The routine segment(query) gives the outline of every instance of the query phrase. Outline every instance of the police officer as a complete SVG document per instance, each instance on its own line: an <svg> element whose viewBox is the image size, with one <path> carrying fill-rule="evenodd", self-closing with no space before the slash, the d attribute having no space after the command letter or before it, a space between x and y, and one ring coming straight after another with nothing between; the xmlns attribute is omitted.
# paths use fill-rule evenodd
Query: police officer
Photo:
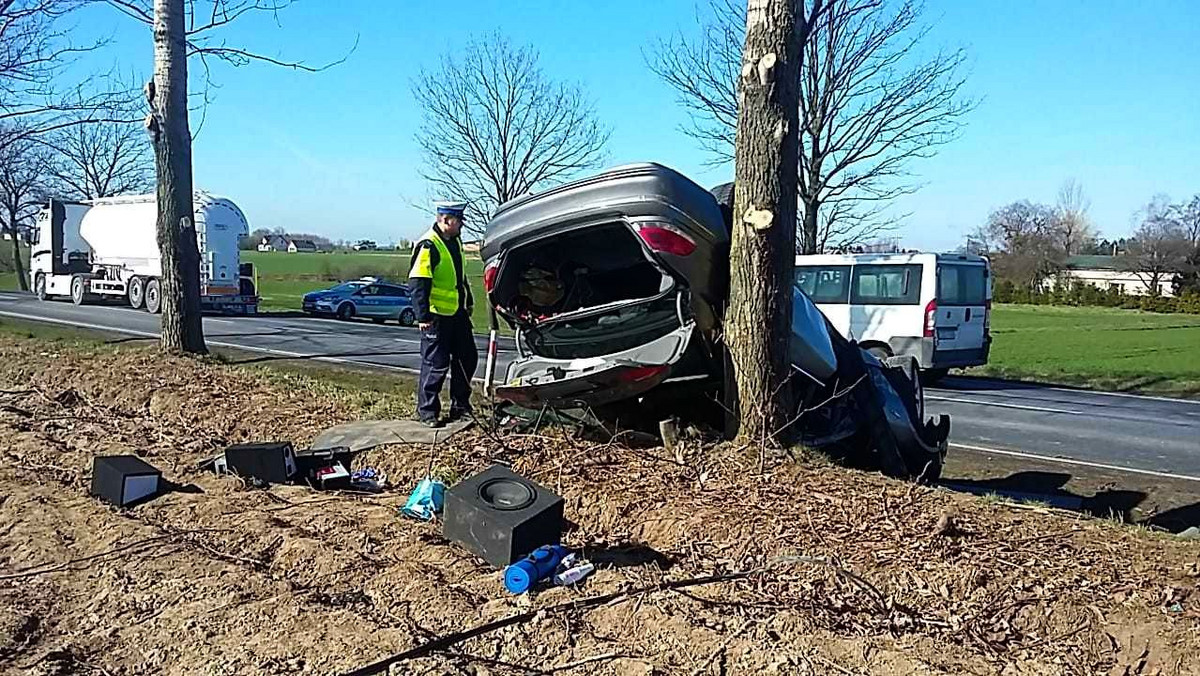
<svg viewBox="0 0 1200 676"><path fill-rule="evenodd" d="M459 420L470 414L471 382L477 366L478 356L471 323L473 301L465 273L460 235L464 220L465 202L435 202L436 217L432 228L414 244L409 279L412 300L419 327L422 333L420 380L418 387L418 419L428 427L442 426L440 392L448 372L450 376L450 402L449 421Z"/></svg>

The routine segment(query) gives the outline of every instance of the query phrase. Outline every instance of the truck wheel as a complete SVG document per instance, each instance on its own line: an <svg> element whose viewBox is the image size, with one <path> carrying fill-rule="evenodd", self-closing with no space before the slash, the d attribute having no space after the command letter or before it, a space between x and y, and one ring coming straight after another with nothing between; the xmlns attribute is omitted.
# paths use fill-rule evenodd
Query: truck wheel
<svg viewBox="0 0 1200 676"><path fill-rule="evenodd" d="M46 290L46 281L45 277L42 273L38 273L35 278L34 285L34 293L39 301L45 301L48 297Z"/></svg>
<svg viewBox="0 0 1200 676"><path fill-rule="evenodd" d="M355 314L355 309L352 303L347 302L342 304L337 308L336 315L338 319L345 321L352 319Z"/></svg>
<svg viewBox="0 0 1200 676"><path fill-rule="evenodd" d="M399 318L399 323L403 326L410 327L416 324L415 312L410 308L403 310Z"/></svg>
<svg viewBox="0 0 1200 676"><path fill-rule="evenodd" d="M161 302L160 283L158 279L151 279L146 283L144 292L145 308L150 314L158 314L161 310Z"/></svg>
<svg viewBox="0 0 1200 676"><path fill-rule="evenodd" d="M134 276L130 279L127 291L127 295L129 304L133 309L141 309L145 300L145 282L143 278Z"/></svg>
<svg viewBox="0 0 1200 676"><path fill-rule="evenodd" d="M71 277L71 286L70 286L72 302L76 305L82 305L85 300L85 294L84 281L83 277L77 275Z"/></svg>

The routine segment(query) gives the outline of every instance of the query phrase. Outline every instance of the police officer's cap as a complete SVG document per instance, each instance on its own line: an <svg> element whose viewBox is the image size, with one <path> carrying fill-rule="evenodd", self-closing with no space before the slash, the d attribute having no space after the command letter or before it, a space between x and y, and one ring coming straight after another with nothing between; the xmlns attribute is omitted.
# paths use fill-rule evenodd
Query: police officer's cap
<svg viewBox="0 0 1200 676"><path fill-rule="evenodd" d="M437 215L449 215L463 218L467 203L460 201L453 201L443 200L434 203Z"/></svg>

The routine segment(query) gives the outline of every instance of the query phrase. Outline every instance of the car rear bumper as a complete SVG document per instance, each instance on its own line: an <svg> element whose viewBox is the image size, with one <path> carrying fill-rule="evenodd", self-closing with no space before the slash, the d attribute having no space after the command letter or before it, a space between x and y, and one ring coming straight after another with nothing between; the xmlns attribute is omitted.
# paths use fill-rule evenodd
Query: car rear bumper
<svg viewBox="0 0 1200 676"><path fill-rule="evenodd" d="M911 355L918 360L920 368L927 369L958 368L985 365L989 360L991 337L986 338L982 347L963 349L951 349L938 348L933 338L927 337L895 337L888 341L894 355Z"/></svg>

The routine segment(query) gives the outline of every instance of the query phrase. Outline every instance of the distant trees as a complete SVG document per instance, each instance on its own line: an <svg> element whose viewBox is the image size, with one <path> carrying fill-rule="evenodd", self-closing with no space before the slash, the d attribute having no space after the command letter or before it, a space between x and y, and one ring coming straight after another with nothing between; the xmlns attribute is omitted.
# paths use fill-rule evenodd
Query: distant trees
<svg viewBox="0 0 1200 676"><path fill-rule="evenodd" d="M1067 256L1080 254L1091 245L1095 237L1087 212L1091 202L1086 196L1081 185L1074 179L1067 179L1059 189L1057 207L1059 221L1057 229L1060 237L1060 245Z"/></svg>
<svg viewBox="0 0 1200 676"><path fill-rule="evenodd" d="M1031 289L1037 288L1049 277L1062 268L1067 255L1062 245L1063 239L1060 214L1052 207L1023 200L1009 204L991 212L986 223L976 235L977 244L994 257L993 264L997 277L1013 280L1017 284Z"/></svg>
<svg viewBox="0 0 1200 676"><path fill-rule="evenodd" d="M960 50L926 52L923 47L930 28L923 23L922 5L915 0L831 0L813 22L811 39L806 42L803 67L798 75L800 140L799 163L799 196L801 207L798 252L808 254L865 243L893 227L896 220L883 214L891 200L917 190L909 172L912 161L933 156L941 146L955 139L974 102L964 96L966 53ZM707 150L716 164L733 158L742 58L742 38L746 29L746 3L733 0L710 0L708 17L701 19L701 36L697 41L680 37L661 43L651 58L650 68L675 90L693 119L685 131Z"/></svg>
<svg viewBox="0 0 1200 676"><path fill-rule="evenodd" d="M33 218L46 200L48 152L30 137L11 140L12 136L20 134L22 130L18 129L0 129L0 225L4 234L11 238L13 271L17 276L20 290L29 291L27 276L22 259L21 236L22 227L30 225Z"/></svg>
<svg viewBox="0 0 1200 676"><path fill-rule="evenodd" d="M1163 282L1169 274L1185 272L1196 253L1196 241L1182 218L1186 206L1170 204L1167 196L1159 195L1154 198L1139 212L1140 223L1133 235L1127 251L1119 258L1123 269L1133 272L1147 287L1152 295L1160 295Z"/></svg>
<svg viewBox="0 0 1200 676"><path fill-rule="evenodd" d="M42 142L53 151L48 170L67 196L77 199L91 199L129 194L145 193L154 187L154 160L151 146L144 129L138 123L107 121L67 127L45 135ZM121 113L115 111L108 119L116 120ZM129 112L130 119L138 116Z"/></svg>
<svg viewBox="0 0 1200 676"><path fill-rule="evenodd" d="M438 68L420 73L411 89L424 114L415 138L424 155L422 174L432 190L445 197L469 200L468 230L479 232L498 205L601 163L610 131L599 122L593 106L580 86L552 80L540 68L538 52L531 46L515 47L498 34L471 40L443 58Z"/></svg>

